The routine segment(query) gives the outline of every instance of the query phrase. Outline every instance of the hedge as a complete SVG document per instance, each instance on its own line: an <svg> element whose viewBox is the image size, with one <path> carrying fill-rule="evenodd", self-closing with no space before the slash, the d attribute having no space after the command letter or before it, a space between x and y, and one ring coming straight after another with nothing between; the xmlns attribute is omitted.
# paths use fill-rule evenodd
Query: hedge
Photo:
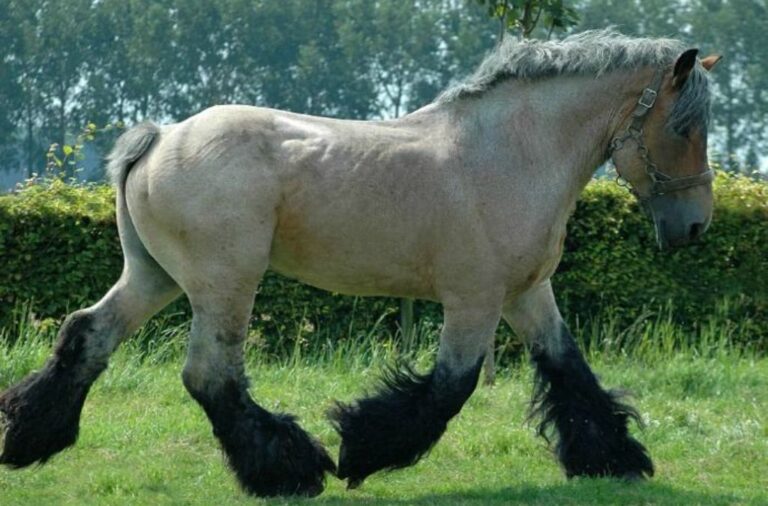
<svg viewBox="0 0 768 506"><path fill-rule="evenodd" d="M768 343L768 184L741 177L720 174L715 181L715 217L709 232L695 245L671 252L658 252L650 221L627 192L609 181L593 181L585 191L570 222L563 260L553 281L562 311L569 321L584 321L607 310L627 325L649 310L672 306L677 321L694 329L724 301L728 301L726 318L748 328L756 343ZM114 190L102 185L79 187L56 182L33 185L0 200L0 325L11 321L13 309L28 303L38 318L60 318L71 310L96 301L118 277L122 263L114 216ZM257 298L253 323L254 330L271 344L314 333L329 337L341 337L369 331L378 322L395 329L398 300L383 298L360 298L330 294L268 272ZM438 325L442 317L436 304L416 303L417 317L427 325ZM184 313L188 310L182 301L171 310Z"/></svg>

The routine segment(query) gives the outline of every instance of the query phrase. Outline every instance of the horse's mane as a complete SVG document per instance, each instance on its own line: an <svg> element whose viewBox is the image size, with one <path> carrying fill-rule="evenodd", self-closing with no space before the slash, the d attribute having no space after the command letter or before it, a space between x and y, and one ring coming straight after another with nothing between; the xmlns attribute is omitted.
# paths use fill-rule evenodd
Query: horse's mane
<svg viewBox="0 0 768 506"><path fill-rule="evenodd" d="M587 31L567 37L560 41L519 40L509 37L486 57L474 73L463 81L447 89L438 96L437 103L444 103L481 95L501 82L510 79L535 80L565 75L591 75L596 77L609 72L619 70L632 70L647 66L663 67L671 64L687 48L681 41L665 38L634 38L607 29ZM684 86L668 120L669 127L682 135L695 126L707 124L709 119L709 92L707 72L698 64Z"/></svg>

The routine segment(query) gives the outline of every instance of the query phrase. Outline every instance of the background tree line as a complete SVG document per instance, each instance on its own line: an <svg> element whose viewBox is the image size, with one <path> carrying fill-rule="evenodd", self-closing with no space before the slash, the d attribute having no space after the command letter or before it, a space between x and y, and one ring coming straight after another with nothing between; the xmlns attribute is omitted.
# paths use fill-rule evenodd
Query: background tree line
<svg viewBox="0 0 768 506"><path fill-rule="evenodd" d="M765 0L582 0L571 2L557 0L138 0L0 0L0 169L22 167L30 173L45 165L45 154L51 143L71 142L85 124L134 123L148 117L160 121L178 120L217 103L248 103L308 113L362 119L397 116L430 102L442 88L471 71L499 38L499 20L532 36L549 37L554 29L582 30L613 25L628 34L680 37L707 50L727 55L714 75L717 96L714 105L715 145L731 169L755 167L768 150L768 30L764 30L768 12ZM518 24L524 15L535 16L537 5L548 18L533 32ZM112 140L106 135L99 140L104 146Z"/></svg>

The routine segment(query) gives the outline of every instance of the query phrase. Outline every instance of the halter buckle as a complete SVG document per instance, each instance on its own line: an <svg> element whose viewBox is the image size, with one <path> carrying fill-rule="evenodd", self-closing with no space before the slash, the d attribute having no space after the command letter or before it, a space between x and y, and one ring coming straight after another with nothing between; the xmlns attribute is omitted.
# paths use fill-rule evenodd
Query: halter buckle
<svg viewBox="0 0 768 506"><path fill-rule="evenodd" d="M658 93L654 90L650 88L645 88L643 91L641 96L638 100L637 104L644 107L647 109L651 109L654 105L657 98Z"/></svg>

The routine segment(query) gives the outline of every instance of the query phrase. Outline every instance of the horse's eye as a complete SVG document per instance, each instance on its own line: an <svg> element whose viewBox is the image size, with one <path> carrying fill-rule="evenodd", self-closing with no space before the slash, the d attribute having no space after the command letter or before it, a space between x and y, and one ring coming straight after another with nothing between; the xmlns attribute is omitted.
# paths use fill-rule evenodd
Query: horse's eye
<svg viewBox="0 0 768 506"><path fill-rule="evenodd" d="M679 139L683 139L690 142L691 134L691 128L677 128L671 127L673 128L667 128L667 131L674 137Z"/></svg>

